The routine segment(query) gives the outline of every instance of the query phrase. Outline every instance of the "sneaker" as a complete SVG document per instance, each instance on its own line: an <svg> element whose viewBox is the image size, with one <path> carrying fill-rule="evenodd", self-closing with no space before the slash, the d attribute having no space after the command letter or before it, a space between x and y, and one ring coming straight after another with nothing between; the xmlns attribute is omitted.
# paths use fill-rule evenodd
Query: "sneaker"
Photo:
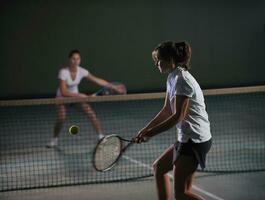
<svg viewBox="0 0 265 200"><path fill-rule="evenodd" d="M53 148L58 145L58 138L52 138L46 145L47 148Z"/></svg>

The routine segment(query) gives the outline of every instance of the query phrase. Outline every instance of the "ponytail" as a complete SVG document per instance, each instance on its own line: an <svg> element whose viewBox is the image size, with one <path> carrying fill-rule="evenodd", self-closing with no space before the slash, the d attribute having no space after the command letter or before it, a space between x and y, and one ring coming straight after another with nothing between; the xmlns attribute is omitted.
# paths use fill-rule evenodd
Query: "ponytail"
<svg viewBox="0 0 265 200"><path fill-rule="evenodd" d="M158 51L159 57L161 57L161 59L168 60L174 59L173 60L175 64L184 68L187 70L191 69L190 68L191 50L191 49L190 45L186 42L179 42L169 41L165 41L158 45L158 46L153 50Z"/></svg>

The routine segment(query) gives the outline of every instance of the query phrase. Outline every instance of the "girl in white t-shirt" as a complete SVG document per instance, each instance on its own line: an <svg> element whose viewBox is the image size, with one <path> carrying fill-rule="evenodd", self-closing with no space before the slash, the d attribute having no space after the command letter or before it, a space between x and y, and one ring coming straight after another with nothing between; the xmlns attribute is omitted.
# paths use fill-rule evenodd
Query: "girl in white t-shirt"
<svg viewBox="0 0 265 200"><path fill-rule="evenodd" d="M196 170L199 164L203 170L206 164L206 156L211 147L212 140L211 139L210 124L206 110L203 94L199 85L193 76L189 72L189 63L191 56L191 48L187 42L178 42L168 41L162 43L155 48L152 54L155 64L161 73L168 73L166 97L164 106L154 119L149 122L137 135L133 140L137 143L141 143L147 139L176 126L177 130L177 141L165 150L157 159L153 165L159 200L170 199L170 182L168 172L173 170L174 182L174 191L175 199L188 200L202 200L203 198L193 193L192 188L193 181Z"/></svg>
<svg viewBox="0 0 265 200"><path fill-rule="evenodd" d="M81 53L77 50L73 50L69 53L68 60L68 66L60 70L58 77L59 81L59 85L56 96L57 98L72 97L87 97L87 95L79 92L78 87L79 84L83 78L87 79L89 81L93 82L98 85L103 87L107 87L120 93L124 93L123 92L120 87L111 84L105 80L97 77L84 68L80 67L81 57ZM48 148L56 146L58 142L58 137L62 128L63 123L66 117L66 109L65 105L58 105L58 116L57 121L54 127L54 132L53 137L50 142L46 145ZM101 138L105 135L102 134L102 129L94 111L88 103L81 103L79 105L81 109L87 116L89 120L97 133L99 138Z"/></svg>

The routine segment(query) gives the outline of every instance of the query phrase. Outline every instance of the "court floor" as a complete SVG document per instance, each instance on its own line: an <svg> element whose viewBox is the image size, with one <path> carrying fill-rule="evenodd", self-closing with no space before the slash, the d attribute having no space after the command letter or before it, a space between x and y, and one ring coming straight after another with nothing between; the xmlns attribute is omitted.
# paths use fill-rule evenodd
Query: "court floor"
<svg viewBox="0 0 265 200"><path fill-rule="evenodd" d="M59 199L70 200L74 199L83 200L104 200L106 199L111 200L117 199L142 200L157 199L156 195L154 179L152 178L147 178L134 181L100 184L81 185L77 186L61 187L42 189L23 190L21 191L4 192L0 193L0 200L15 200L19 199L24 200L55 200ZM243 199L252 200L258 200L265 199L265 172L253 172L249 173L219 174L208 173L210 174L198 173L195 183L194 191L203 197L208 200L245 200ZM172 195L172 200L174 199Z"/></svg>

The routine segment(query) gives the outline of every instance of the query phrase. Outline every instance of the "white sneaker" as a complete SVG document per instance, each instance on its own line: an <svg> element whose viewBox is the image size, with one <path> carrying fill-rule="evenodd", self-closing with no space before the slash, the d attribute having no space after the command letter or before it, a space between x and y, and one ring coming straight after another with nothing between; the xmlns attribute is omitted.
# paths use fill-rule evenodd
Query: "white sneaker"
<svg viewBox="0 0 265 200"><path fill-rule="evenodd" d="M58 145L58 138L52 138L46 145L47 148L53 148Z"/></svg>
<svg viewBox="0 0 265 200"><path fill-rule="evenodd" d="M98 138L99 140L105 137L106 136L102 134L98 134Z"/></svg>

